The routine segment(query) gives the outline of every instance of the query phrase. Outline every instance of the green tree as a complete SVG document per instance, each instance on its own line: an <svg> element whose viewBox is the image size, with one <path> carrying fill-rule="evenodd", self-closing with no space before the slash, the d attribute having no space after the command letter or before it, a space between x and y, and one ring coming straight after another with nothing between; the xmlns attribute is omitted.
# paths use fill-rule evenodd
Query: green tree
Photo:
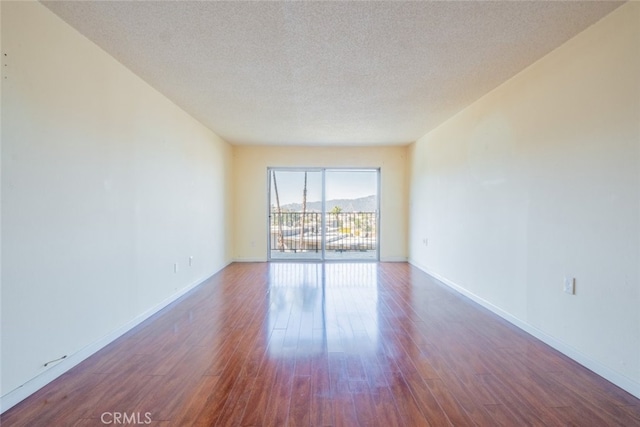
<svg viewBox="0 0 640 427"><path fill-rule="evenodd" d="M341 208L338 206L334 206L330 212L331 214L335 215L336 221L338 225L338 229L342 227L342 222L340 218L340 213L342 212L342 208Z"/></svg>

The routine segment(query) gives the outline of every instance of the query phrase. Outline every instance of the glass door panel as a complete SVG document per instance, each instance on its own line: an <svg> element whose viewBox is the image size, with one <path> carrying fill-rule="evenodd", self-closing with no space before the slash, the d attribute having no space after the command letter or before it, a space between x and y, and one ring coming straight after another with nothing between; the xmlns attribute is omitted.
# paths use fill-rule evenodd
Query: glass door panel
<svg viewBox="0 0 640 427"><path fill-rule="evenodd" d="M378 199L379 177L379 170L375 169L364 170L328 169L325 172L325 225L325 259L330 260L342 259L349 260L378 260L378 221L379 203Z"/></svg>
<svg viewBox="0 0 640 427"><path fill-rule="evenodd" d="M323 174L322 170L309 170L269 169L270 191L269 228L269 259L279 260L294 259L322 260L322 210Z"/></svg>

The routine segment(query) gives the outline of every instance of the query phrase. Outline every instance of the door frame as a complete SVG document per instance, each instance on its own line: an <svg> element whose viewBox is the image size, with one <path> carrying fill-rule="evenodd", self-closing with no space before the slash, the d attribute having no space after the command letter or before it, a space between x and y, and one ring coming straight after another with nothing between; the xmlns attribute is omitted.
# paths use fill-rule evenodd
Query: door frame
<svg viewBox="0 0 640 427"><path fill-rule="evenodd" d="M380 259L380 230L381 226L380 222L381 216L380 204L381 182L381 167L285 167L269 166L267 169L267 195L266 206L267 210L266 221L267 245L267 262L340 262L344 261L349 262L378 262ZM350 258L338 259L326 258L326 171L335 171L376 172L376 248L375 259L348 259ZM271 205L272 171L297 172L321 172L321 193L322 197L321 204L322 208L321 213L321 247L320 256L316 258L273 258L271 255Z"/></svg>

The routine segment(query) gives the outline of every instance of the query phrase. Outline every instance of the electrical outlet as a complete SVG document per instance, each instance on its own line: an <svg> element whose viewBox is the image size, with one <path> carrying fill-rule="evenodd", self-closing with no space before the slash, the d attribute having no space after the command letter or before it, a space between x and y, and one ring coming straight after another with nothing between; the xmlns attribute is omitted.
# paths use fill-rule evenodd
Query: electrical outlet
<svg viewBox="0 0 640 427"><path fill-rule="evenodd" d="M563 287L564 292L568 294L573 295L575 294L575 278L567 277L565 277L564 280L564 289Z"/></svg>
<svg viewBox="0 0 640 427"><path fill-rule="evenodd" d="M427 238L423 238L422 243L423 241L424 246L428 246L428 240Z"/></svg>

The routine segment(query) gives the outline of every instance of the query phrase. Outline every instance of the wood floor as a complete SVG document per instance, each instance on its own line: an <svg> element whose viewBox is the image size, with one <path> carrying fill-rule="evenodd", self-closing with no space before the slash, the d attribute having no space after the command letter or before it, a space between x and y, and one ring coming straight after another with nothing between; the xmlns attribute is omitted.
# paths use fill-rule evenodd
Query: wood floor
<svg viewBox="0 0 640 427"><path fill-rule="evenodd" d="M639 400L405 263L301 264L233 264L178 301L1 416L2 426L86 426L121 425L115 421L166 426L299 426L502 426L640 426Z"/></svg>

